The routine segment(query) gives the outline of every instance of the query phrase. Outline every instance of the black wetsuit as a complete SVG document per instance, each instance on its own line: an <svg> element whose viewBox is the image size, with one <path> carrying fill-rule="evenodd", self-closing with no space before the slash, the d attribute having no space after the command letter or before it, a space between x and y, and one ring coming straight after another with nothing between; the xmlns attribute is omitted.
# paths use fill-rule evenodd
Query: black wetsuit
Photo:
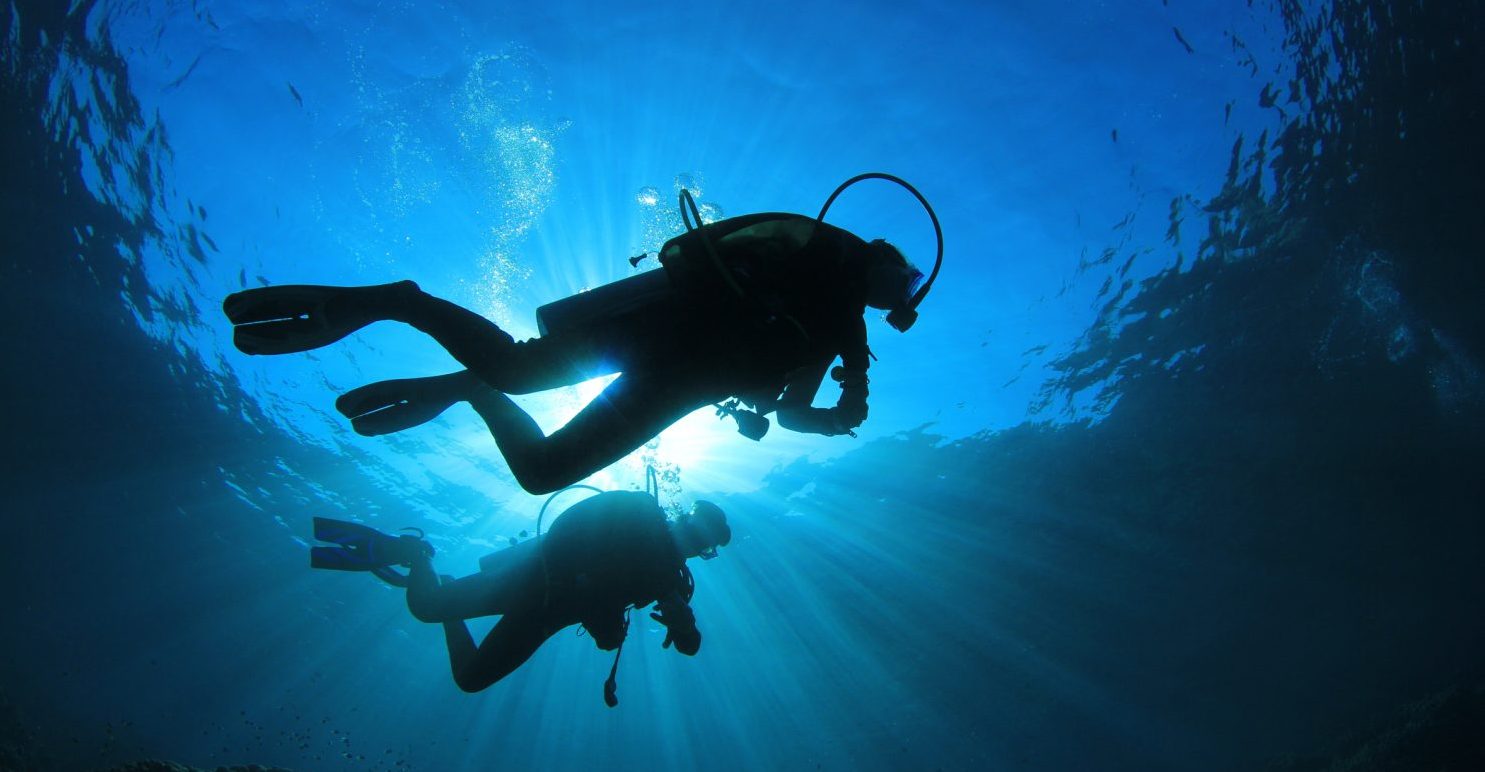
<svg viewBox="0 0 1485 772"><path fill-rule="evenodd" d="M518 482L531 493L551 492L608 466L697 408L737 395L767 411L777 408L782 426L797 431L832 435L850 430L865 420L868 355L865 327L867 244L850 232L795 214L765 213L728 219L704 227L719 259L730 267L737 289L721 277L698 229L666 243L660 257L674 290L644 306L596 324L519 342L482 316L421 292L403 301L386 315L431 334L460 362L497 391L469 400L484 418ZM523 394L569 385L615 371L622 374L565 426L548 436L504 394ZM809 407L832 361L839 355L849 376L836 408Z"/></svg>
<svg viewBox="0 0 1485 772"><path fill-rule="evenodd" d="M625 611L661 601L670 607L687 605L691 594L690 575L671 538L664 513L651 495L622 491L599 494L574 505L557 518L540 540L529 540L486 558L481 573L439 585L430 564L415 565L408 589L408 607L421 621L445 623L454 678L460 687L473 692L491 685L524 663L549 636L566 627L581 623L601 649L612 650L621 644L626 632ZM468 618L498 615L502 617L476 649L463 621ZM698 633L686 639L695 644L677 648L693 655L701 640Z"/></svg>

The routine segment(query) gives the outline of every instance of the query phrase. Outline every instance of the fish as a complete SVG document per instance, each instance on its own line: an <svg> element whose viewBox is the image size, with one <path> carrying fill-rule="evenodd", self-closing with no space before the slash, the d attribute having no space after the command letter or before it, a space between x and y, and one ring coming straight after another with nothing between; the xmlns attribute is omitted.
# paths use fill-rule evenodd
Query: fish
<svg viewBox="0 0 1485 772"><path fill-rule="evenodd" d="M162 90L172 90L180 86L194 71L201 62L202 55L198 54L184 72L176 78L166 84Z"/></svg>
<svg viewBox="0 0 1485 772"><path fill-rule="evenodd" d="M1185 49L1188 54L1194 54L1194 49L1187 41L1178 27L1173 27L1173 33L1178 41Z"/></svg>

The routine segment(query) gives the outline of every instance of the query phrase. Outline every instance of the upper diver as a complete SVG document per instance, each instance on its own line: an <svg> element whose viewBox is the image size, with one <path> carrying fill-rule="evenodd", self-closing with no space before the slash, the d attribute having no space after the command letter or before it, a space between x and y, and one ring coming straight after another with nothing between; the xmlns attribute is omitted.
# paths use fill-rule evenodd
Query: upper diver
<svg viewBox="0 0 1485 772"><path fill-rule="evenodd" d="M849 434L867 418L869 352L863 315L867 306L888 311L887 322L902 332L909 328L934 277L919 289L924 274L883 239L870 242L822 220L832 201L850 184L872 176L897 181L919 198L932 217L942 259L942 240L936 217L918 191L893 176L874 173L852 178L835 191L818 217L765 212L700 225L668 241L658 254L663 270L650 271L542 307L537 313L540 336L520 342L483 316L422 291L413 281L361 287L290 285L244 290L226 297L223 310L235 326L234 345L247 354L285 354L328 345L376 321L399 320L431 336L467 369L446 375L378 382L347 392L335 404L359 434L375 437L428 422L456 402L467 401L482 416L518 484L533 495L556 491L617 461L690 412L714 404L738 418L740 431L757 440L767 428L766 413L776 412L780 426L794 431L827 435ZM615 373L622 373L568 423L548 436L506 394L529 394ZM827 371L842 389L834 408L811 407ZM696 206L685 191L681 203Z"/></svg>

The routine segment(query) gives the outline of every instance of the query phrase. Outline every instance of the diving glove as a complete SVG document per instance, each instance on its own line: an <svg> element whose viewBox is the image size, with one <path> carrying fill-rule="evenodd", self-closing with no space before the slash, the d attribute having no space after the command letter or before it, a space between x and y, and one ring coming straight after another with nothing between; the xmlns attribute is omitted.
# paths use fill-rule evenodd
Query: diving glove
<svg viewBox="0 0 1485 772"><path fill-rule="evenodd" d="M657 604L658 613L654 612L650 613L651 619L667 627L667 632L661 648L669 648L673 643L679 652L692 656L699 650L701 635L696 627L694 614L689 605L682 603L667 603L663 601Z"/></svg>

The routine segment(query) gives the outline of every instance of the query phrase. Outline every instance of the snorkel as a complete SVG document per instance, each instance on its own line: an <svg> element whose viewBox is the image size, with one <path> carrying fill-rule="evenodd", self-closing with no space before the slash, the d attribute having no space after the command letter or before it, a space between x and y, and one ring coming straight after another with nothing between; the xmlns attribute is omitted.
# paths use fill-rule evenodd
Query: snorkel
<svg viewBox="0 0 1485 772"><path fill-rule="evenodd" d="M929 292L941 268L944 248L941 226L935 212L927 200L914 186L902 179L893 175L879 172L869 172L852 177L840 185L827 199L816 220L823 223L825 215L838 196L848 188L857 183L867 179L882 179L896 183L904 188L917 198L929 216L935 231L937 250L934 266L926 281L922 285L902 306L892 309L886 316L887 323L900 332L905 332L913 326L919 316L916 309Z"/></svg>

